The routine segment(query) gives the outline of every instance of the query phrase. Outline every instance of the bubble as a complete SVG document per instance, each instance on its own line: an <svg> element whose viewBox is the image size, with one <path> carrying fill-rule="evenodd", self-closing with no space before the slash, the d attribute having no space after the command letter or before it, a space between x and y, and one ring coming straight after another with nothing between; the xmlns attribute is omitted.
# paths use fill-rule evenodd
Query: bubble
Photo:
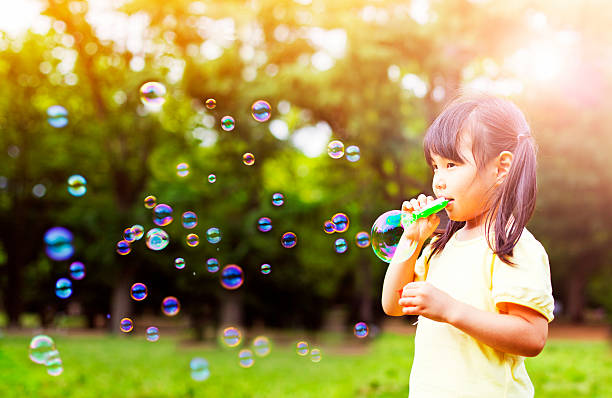
<svg viewBox="0 0 612 398"><path fill-rule="evenodd" d="M63 366L58 350L52 350L47 357L45 364L47 368L47 373L52 376L58 376L63 373Z"/></svg>
<svg viewBox="0 0 612 398"><path fill-rule="evenodd" d="M253 117L256 121L261 122L265 122L269 120L271 116L271 107L269 103L263 100L259 100L254 102L251 108Z"/></svg>
<svg viewBox="0 0 612 398"><path fill-rule="evenodd" d="M266 217L262 217L258 219L258 223L257 227L259 231L264 232L269 232L272 228L272 223L270 218Z"/></svg>
<svg viewBox="0 0 612 398"><path fill-rule="evenodd" d="M68 191L72 196L79 197L83 196L87 190L87 183L85 178L80 175L76 174L68 177Z"/></svg>
<svg viewBox="0 0 612 398"><path fill-rule="evenodd" d="M134 283L131 287L131 296L134 300L138 301L142 301L146 298L148 294L146 285L142 283Z"/></svg>
<svg viewBox="0 0 612 398"><path fill-rule="evenodd" d="M234 129L235 125L235 121L233 117L229 116L223 116L221 120L221 125L222 129L226 131L230 131Z"/></svg>
<svg viewBox="0 0 612 398"><path fill-rule="evenodd" d="M253 154L248 152L243 154L243 163L248 166L250 166L254 164L255 162L255 158Z"/></svg>
<svg viewBox="0 0 612 398"><path fill-rule="evenodd" d="M267 356L270 352L271 351L270 342L268 338L264 336L257 336L253 341L252 345L256 355L263 357Z"/></svg>
<svg viewBox="0 0 612 398"><path fill-rule="evenodd" d="M125 333L131 332L133 329L133 321L129 318L122 318L120 322L120 330Z"/></svg>
<svg viewBox="0 0 612 398"><path fill-rule="evenodd" d="M235 347L239 345L242 339L242 335L239 329L235 327L231 326L224 329L222 337L224 345L231 347Z"/></svg>
<svg viewBox="0 0 612 398"><path fill-rule="evenodd" d="M78 261L72 263L69 268L70 276L73 280L82 280L85 276L85 267L83 263Z"/></svg>
<svg viewBox="0 0 612 398"><path fill-rule="evenodd" d="M334 223L336 232L341 233L345 232L349 227L349 219L347 215L343 213L337 213L332 217L331 221Z"/></svg>
<svg viewBox="0 0 612 398"><path fill-rule="evenodd" d="M191 233L186 236L186 241L187 245L191 247L195 247L199 245L199 236L196 234Z"/></svg>
<svg viewBox="0 0 612 398"><path fill-rule="evenodd" d="M125 240L131 243L132 242L136 240L135 237L135 235L132 229L132 227L129 227L125 229L123 233L124 240Z"/></svg>
<svg viewBox="0 0 612 398"><path fill-rule="evenodd" d="M337 140L332 140L328 145L328 155L334 159L338 159L341 158L344 154L344 145L341 141Z"/></svg>
<svg viewBox="0 0 612 398"><path fill-rule="evenodd" d="M370 244L370 235L365 231L361 231L356 234L355 239L356 245L360 248L365 248L369 246Z"/></svg>
<svg viewBox="0 0 612 398"><path fill-rule="evenodd" d="M162 311L165 315L170 316L174 316L178 314L180 310L180 304L177 298L172 296L167 296L169 297L164 298L162 302Z"/></svg>
<svg viewBox="0 0 612 398"><path fill-rule="evenodd" d="M215 183L216 181L216 175L214 174L209 174L208 178L208 182L211 183Z"/></svg>
<svg viewBox="0 0 612 398"><path fill-rule="evenodd" d="M235 264L231 264L224 267L221 272L221 285L225 288L229 290L233 290L238 288L242 285L244 281L243 272L242 268Z"/></svg>
<svg viewBox="0 0 612 398"><path fill-rule="evenodd" d="M146 243L148 248L152 250L158 251L164 249L169 243L169 237L167 233L163 230L159 228L153 228L147 232L146 237Z"/></svg>
<svg viewBox="0 0 612 398"><path fill-rule="evenodd" d="M270 274L271 270L271 265L266 263L261 265L261 273L265 275Z"/></svg>
<svg viewBox="0 0 612 398"><path fill-rule="evenodd" d="M221 233L219 229L220 228L212 227L207 230L206 236L207 234L207 241L212 244L216 244L220 242L222 237Z"/></svg>
<svg viewBox="0 0 612 398"><path fill-rule="evenodd" d="M272 204L275 206L282 206L284 203L284 197L282 193L274 193L272 196Z"/></svg>
<svg viewBox="0 0 612 398"><path fill-rule="evenodd" d="M183 162L184 163L179 163L176 167L177 171L177 175L180 177L185 177L190 173L189 166L188 164Z"/></svg>
<svg viewBox="0 0 612 398"><path fill-rule="evenodd" d="M403 228L401 224L401 210L391 210L380 215L372 226L371 235L371 245L374 252L378 258L388 263L390 262L395 252L400 239L403 233ZM417 242L412 242L411 250L414 251L417 246Z"/></svg>
<svg viewBox="0 0 612 398"><path fill-rule="evenodd" d="M164 85L158 82L148 82L143 84L140 88L140 98L143 104L150 107L157 108L162 106L165 101L166 89Z"/></svg>
<svg viewBox="0 0 612 398"><path fill-rule="evenodd" d="M184 228L188 229L192 229L197 226L197 216L194 212L190 211L188 211L183 213L182 218L182 223Z"/></svg>
<svg viewBox="0 0 612 398"><path fill-rule="evenodd" d="M359 160L360 158L360 150L358 146L352 145L346 148L346 156L347 160L351 162L355 162Z"/></svg>
<svg viewBox="0 0 612 398"><path fill-rule="evenodd" d="M238 355L239 359L239 363L241 367L246 368L253 366L254 362L253 352L249 349L244 349L240 351Z"/></svg>
<svg viewBox="0 0 612 398"><path fill-rule="evenodd" d="M131 251L131 247L129 242L125 240L121 240L117 242L117 246L116 250L118 254L122 255L126 255L130 253Z"/></svg>
<svg viewBox="0 0 612 398"><path fill-rule="evenodd" d="M142 225L136 224L131 227L135 240L140 240L144 235L144 228Z"/></svg>
<svg viewBox="0 0 612 398"><path fill-rule="evenodd" d="M281 240L281 245L285 248L292 248L296 246L297 242L297 237L295 233L291 232L287 232L282 235Z"/></svg>
<svg viewBox="0 0 612 398"><path fill-rule="evenodd" d="M172 214L173 210L169 205L165 204L160 204L154 207L153 214L153 221L156 225L161 226L165 226L170 224L173 220Z"/></svg>
<svg viewBox="0 0 612 398"><path fill-rule="evenodd" d="M193 380L198 381L203 381L209 378L210 374L208 363L204 358L196 357L190 361L191 376Z"/></svg>
<svg viewBox="0 0 612 398"><path fill-rule="evenodd" d="M68 123L68 112L63 106L59 105L52 105L47 110L47 114L48 118L47 120L50 125L55 128L60 128L65 127Z"/></svg>
<svg viewBox="0 0 612 398"><path fill-rule="evenodd" d="M152 195L148 195L144 200L144 204L145 208L150 209L154 208L156 205L156 197Z"/></svg>
<svg viewBox="0 0 612 398"><path fill-rule="evenodd" d="M320 349L316 348L311 349L311 353L310 358L312 362L316 363L320 362L322 358Z"/></svg>
<svg viewBox="0 0 612 398"><path fill-rule="evenodd" d="M45 232L44 239L46 246L45 250L48 257L53 260L58 261L68 260L74 253L74 249L72 245L73 235L68 229L61 227L53 227Z"/></svg>
<svg viewBox="0 0 612 398"><path fill-rule="evenodd" d="M46 335L38 335L33 337L30 343L29 350L29 356L32 361L38 364L45 364L47 357L51 351L55 350L55 344L52 338Z"/></svg>
<svg viewBox="0 0 612 398"><path fill-rule="evenodd" d="M358 322L354 327L354 335L359 338L365 338L368 334L368 327L366 323L364 322Z"/></svg>
<svg viewBox="0 0 612 398"><path fill-rule="evenodd" d="M328 220L327 219L324 223L324 231L328 234L333 234L335 231L336 226L335 225L332 221Z"/></svg>
<svg viewBox="0 0 612 398"><path fill-rule="evenodd" d="M206 108L211 110L215 108L216 106L216 100L212 98L210 98L205 101Z"/></svg>
<svg viewBox="0 0 612 398"><path fill-rule="evenodd" d="M159 330L156 326L152 326L147 328L145 333L146 337L147 340L151 342L155 342L159 340Z"/></svg>
<svg viewBox="0 0 612 398"><path fill-rule="evenodd" d="M334 245L335 251L338 253L345 253L347 250L348 246L346 240L343 238L339 238L335 241Z"/></svg>
<svg viewBox="0 0 612 398"><path fill-rule="evenodd" d="M179 257L177 258L176 258L174 262L175 266L175 268L180 269L186 268L185 267L185 261L183 258Z"/></svg>
<svg viewBox="0 0 612 398"><path fill-rule="evenodd" d="M219 261L215 258L209 258L207 261L207 268L208 272L212 273L216 273L219 269Z"/></svg>
<svg viewBox="0 0 612 398"><path fill-rule="evenodd" d="M306 356L308 353L309 352L308 343L304 341L301 341L296 344L296 350L298 355L302 356Z"/></svg>
<svg viewBox="0 0 612 398"><path fill-rule="evenodd" d="M56 281L55 290L57 297L64 299L69 297L72 293L72 283L69 279L65 278L61 278Z"/></svg>

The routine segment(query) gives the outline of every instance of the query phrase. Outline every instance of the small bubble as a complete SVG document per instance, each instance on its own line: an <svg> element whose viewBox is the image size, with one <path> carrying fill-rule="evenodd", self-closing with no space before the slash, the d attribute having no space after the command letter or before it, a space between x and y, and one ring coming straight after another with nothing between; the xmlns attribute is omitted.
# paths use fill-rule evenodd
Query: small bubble
<svg viewBox="0 0 612 398"><path fill-rule="evenodd" d="M261 273L265 275L266 275L270 274L271 270L271 265L266 263L261 265Z"/></svg>
<svg viewBox="0 0 612 398"><path fill-rule="evenodd" d="M229 116L223 116L221 120L221 125L222 129L226 131L230 131L234 129L235 125L235 121L233 117Z"/></svg>
<svg viewBox="0 0 612 398"><path fill-rule="evenodd" d="M272 196L272 204L275 206L282 206L284 203L284 197L282 193L274 193Z"/></svg>
<svg viewBox="0 0 612 398"><path fill-rule="evenodd" d="M254 119L259 122L264 122L269 120L271 116L271 107L269 103L263 100L259 100L252 104L251 108L252 112L251 112Z"/></svg>
<svg viewBox="0 0 612 398"><path fill-rule="evenodd" d="M254 362L253 352L249 349L243 349L238 354L240 366L244 368L248 368L252 366L253 366Z"/></svg>
<svg viewBox="0 0 612 398"><path fill-rule="evenodd" d="M69 268L70 276L73 280L82 280L85 276L85 267L83 263L78 261L76 261L71 264Z"/></svg>
<svg viewBox="0 0 612 398"><path fill-rule="evenodd" d="M222 337L224 344L228 347L236 347L241 343L242 339L242 335L239 329L235 327L231 326L224 329Z"/></svg>
<svg viewBox="0 0 612 398"><path fill-rule="evenodd" d="M337 213L332 217L331 221L334 223L335 227L335 231L339 233L342 233L348 230L349 226L349 219L347 215L343 213Z"/></svg>
<svg viewBox="0 0 612 398"><path fill-rule="evenodd" d="M215 183L216 181L216 175L214 174L210 174L208 177L208 182L211 183Z"/></svg>
<svg viewBox="0 0 612 398"><path fill-rule="evenodd" d="M199 236L196 234L195 234L192 233L187 235L186 240L187 245L191 247L195 247L199 245Z"/></svg>
<svg viewBox="0 0 612 398"><path fill-rule="evenodd" d="M231 264L224 267L221 272L221 285L225 288L229 290L234 290L239 288L243 284L244 280L243 272L242 268L235 264Z"/></svg>
<svg viewBox="0 0 612 398"><path fill-rule="evenodd" d="M120 240L117 244L116 248L116 252L121 255L126 255L130 253L131 252L131 248L130 243L126 240Z"/></svg>
<svg viewBox="0 0 612 398"><path fill-rule="evenodd" d="M347 250L348 246L346 240L343 238L339 238L335 241L334 245L335 251L338 253L345 253Z"/></svg>
<svg viewBox="0 0 612 398"><path fill-rule="evenodd" d="M304 341L301 341L296 344L296 350L298 355L302 356L306 356L308 353L309 352L308 343Z"/></svg>
<svg viewBox="0 0 612 398"><path fill-rule="evenodd" d="M282 235L281 239L281 243L284 248L292 248L296 246L297 242L297 237L295 233L291 232L287 232Z"/></svg>
<svg viewBox="0 0 612 398"><path fill-rule="evenodd" d="M216 106L216 100L212 98L210 98L205 101L206 108L211 110L215 108Z"/></svg>
<svg viewBox="0 0 612 398"><path fill-rule="evenodd" d="M172 296L167 296L169 297L164 298L162 302L162 311L165 315L170 316L174 316L178 314L180 310L180 304L177 298Z"/></svg>
<svg viewBox="0 0 612 398"><path fill-rule="evenodd" d="M344 154L344 145L341 141L337 140L332 140L328 145L328 155L334 159L338 159L341 158Z"/></svg>
<svg viewBox="0 0 612 398"><path fill-rule="evenodd" d="M359 338L365 338L368 334L368 327L366 323L364 322L358 322L354 327L354 335Z"/></svg>
<svg viewBox="0 0 612 398"><path fill-rule="evenodd" d="M144 105L153 108L159 108L164 104L165 100L166 90L165 86L161 83L157 82L148 82L143 84L140 88L140 99Z"/></svg>
<svg viewBox="0 0 612 398"><path fill-rule="evenodd" d="M127 333L133 330L133 321L129 318L122 318L120 322L120 328L122 332Z"/></svg>
<svg viewBox="0 0 612 398"><path fill-rule="evenodd" d="M83 196L87 190L87 182L83 176L76 174L78 175L73 175L68 178L68 191L72 196L79 197Z"/></svg>
<svg viewBox="0 0 612 398"><path fill-rule="evenodd" d="M48 118L47 120L50 125L55 128L60 128L65 127L68 123L68 112L63 106L57 105L53 105L47 109L47 114Z"/></svg>
<svg viewBox="0 0 612 398"><path fill-rule="evenodd" d="M179 163L176 167L177 171L177 175L180 177L185 177L190 173L189 166L187 163Z"/></svg>
<svg viewBox="0 0 612 398"><path fill-rule="evenodd" d="M209 378L210 374L208 363L205 359L198 357L194 357L190 362L191 376L193 380L198 381L203 381Z"/></svg>
<svg viewBox="0 0 612 398"><path fill-rule="evenodd" d="M348 161L353 162L357 162L360 158L360 150L358 146L352 145L346 148L346 157Z"/></svg>
<svg viewBox="0 0 612 398"><path fill-rule="evenodd" d="M355 239L356 245L360 248L365 248L369 246L370 244L370 235L365 231L361 231L356 234Z"/></svg>
<svg viewBox="0 0 612 398"><path fill-rule="evenodd" d="M159 330L156 326L152 326L147 328L145 333L146 335L146 339L151 342L155 342L159 340Z"/></svg>
<svg viewBox="0 0 612 398"><path fill-rule="evenodd" d="M219 261L215 258L209 258L207 261L207 268L208 272L212 273L216 273L219 269Z"/></svg>
<svg viewBox="0 0 612 398"><path fill-rule="evenodd" d="M221 232L220 232L219 228L213 227L212 227L207 230L207 241L212 244L216 244L220 242L222 238Z"/></svg>
<svg viewBox="0 0 612 398"><path fill-rule="evenodd" d="M255 158L253 154L248 152L243 155L243 163L248 166L252 166L255 162Z"/></svg>
<svg viewBox="0 0 612 398"><path fill-rule="evenodd" d="M175 268L180 269L186 268L185 267L185 261L183 258L179 257L174 260Z"/></svg>
<svg viewBox="0 0 612 398"><path fill-rule="evenodd" d="M148 195L144 200L144 204L145 208L150 209L154 208L156 205L156 197L152 195Z"/></svg>
<svg viewBox="0 0 612 398"><path fill-rule="evenodd" d="M145 299L146 298L148 293L146 285L142 283L134 283L131 287L130 293L132 298L137 301L141 301Z"/></svg>

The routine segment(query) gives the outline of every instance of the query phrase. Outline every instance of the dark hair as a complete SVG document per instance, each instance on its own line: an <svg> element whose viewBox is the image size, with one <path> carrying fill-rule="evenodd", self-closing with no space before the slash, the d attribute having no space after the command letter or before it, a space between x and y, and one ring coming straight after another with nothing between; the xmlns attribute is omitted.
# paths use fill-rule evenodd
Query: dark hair
<svg viewBox="0 0 612 398"><path fill-rule="evenodd" d="M511 167L503 183L495 189L488 192L487 196L488 210L485 226L487 241L490 248L505 263L513 265L510 258L525 226L531 217L535 207L537 187L536 182L536 160L537 148L524 115L515 104L508 100L484 94L461 95L445 107L429 128L424 138L424 152L428 164L432 165L432 153L444 158L462 163L467 162L458 151L462 133L472 134L472 151L479 174L484 166L503 151L510 151L514 155ZM443 249L454 233L463 227L466 222L449 220L444 232L437 235L437 239L433 240L430 257ZM495 223L495 247L491 247L490 232L493 219Z"/></svg>

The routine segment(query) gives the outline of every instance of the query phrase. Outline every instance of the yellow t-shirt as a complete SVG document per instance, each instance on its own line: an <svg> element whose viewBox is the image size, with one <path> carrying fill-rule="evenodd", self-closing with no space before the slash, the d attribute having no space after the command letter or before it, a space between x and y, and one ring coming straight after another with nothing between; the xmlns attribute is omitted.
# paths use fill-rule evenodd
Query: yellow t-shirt
<svg viewBox="0 0 612 398"><path fill-rule="evenodd" d="M482 310L499 313L506 302L516 303L533 309L544 315L550 323L553 319L553 300L548 257L544 248L526 228L513 250L513 267L501 261L488 246L484 236L461 242L453 235L442 251L437 253L425 264L425 258L431 253L431 245L427 246L415 264L415 280L428 282L459 300ZM409 398L529 398L534 396L534 389L524 365L524 357L498 351L449 324L434 321L420 315L415 338L415 351L409 385Z"/></svg>

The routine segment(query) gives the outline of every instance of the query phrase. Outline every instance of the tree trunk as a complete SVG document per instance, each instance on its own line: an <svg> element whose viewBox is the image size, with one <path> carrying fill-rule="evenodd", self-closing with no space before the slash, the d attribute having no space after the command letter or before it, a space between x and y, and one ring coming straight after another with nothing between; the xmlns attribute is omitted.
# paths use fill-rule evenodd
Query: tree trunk
<svg viewBox="0 0 612 398"><path fill-rule="evenodd" d="M360 320L369 324L373 321L372 300L372 275L369 262L367 257L362 256L359 266L358 285L359 285L358 290L360 293L359 316Z"/></svg>
<svg viewBox="0 0 612 398"><path fill-rule="evenodd" d="M130 317L132 305L130 298L130 292L131 272L124 272L119 277L115 283L112 295L111 310L111 317L109 325L109 331L114 334L120 334L120 320L125 317Z"/></svg>

